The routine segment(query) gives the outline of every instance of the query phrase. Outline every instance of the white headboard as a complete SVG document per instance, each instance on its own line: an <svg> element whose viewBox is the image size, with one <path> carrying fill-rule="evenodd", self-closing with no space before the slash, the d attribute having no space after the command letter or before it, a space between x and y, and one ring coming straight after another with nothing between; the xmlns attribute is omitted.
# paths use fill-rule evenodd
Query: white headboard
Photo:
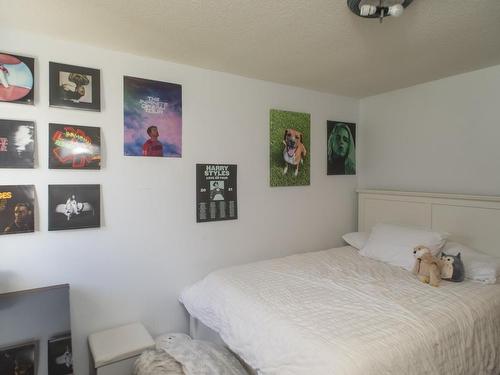
<svg viewBox="0 0 500 375"><path fill-rule="evenodd" d="M479 196L435 193L423 193L379 190L367 190L359 189L358 194L358 230L368 232L376 223L386 223L416 226L433 230L451 233L450 239L489 254L500 256L500 196Z"/></svg>

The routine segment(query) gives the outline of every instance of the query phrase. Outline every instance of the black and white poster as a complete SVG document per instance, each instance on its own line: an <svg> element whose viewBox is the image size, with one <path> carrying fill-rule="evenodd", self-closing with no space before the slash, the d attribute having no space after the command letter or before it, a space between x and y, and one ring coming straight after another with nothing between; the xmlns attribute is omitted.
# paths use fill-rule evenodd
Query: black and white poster
<svg viewBox="0 0 500 375"><path fill-rule="evenodd" d="M196 171L197 197L197 222L205 222L237 219L238 215L237 206L237 165L221 164L196 164Z"/></svg>
<svg viewBox="0 0 500 375"><path fill-rule="evenodd" d="M48 363L49 375L73 375L73 361L72 348L71 335L67 334L56 337L54 337L48 340Z"/></svg>
<svg viewBox="0 0 500 375"><path fill-rule="evenodd" d="M100 185L49 185L49 231L70 229L93 228L100 227Z"/></svg>
<svg viewBox="0 0 500 375"><path fill-rule="evenodd" d="M35 127L34 122L30 121L6 120L0 119L0 168L34 168L34 160L35 138L34 140Z"/></svg>

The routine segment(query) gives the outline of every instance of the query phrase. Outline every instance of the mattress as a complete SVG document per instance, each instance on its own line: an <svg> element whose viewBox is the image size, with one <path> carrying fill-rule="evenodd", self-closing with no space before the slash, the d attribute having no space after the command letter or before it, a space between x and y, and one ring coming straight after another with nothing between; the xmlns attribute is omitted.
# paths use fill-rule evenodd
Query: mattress
<svg viewBox="0 0 500 375"><path fill-rule="evenodd" d="M183 291L179 298L190 314L218 333L227 345L247 363L261 374L364 374L500 374L500 285L485 285L469 281L457 283L443 281L439 288L434 288L419 281L409 271L361 256L352 246L302 254L215 271L199 282Z"/></svg>

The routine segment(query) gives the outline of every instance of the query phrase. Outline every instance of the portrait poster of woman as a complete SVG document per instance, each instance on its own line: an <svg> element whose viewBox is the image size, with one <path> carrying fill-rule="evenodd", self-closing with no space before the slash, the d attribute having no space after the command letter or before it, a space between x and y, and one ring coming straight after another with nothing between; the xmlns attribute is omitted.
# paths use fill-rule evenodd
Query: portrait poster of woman
<svg viewBox="0 0 500 375"><path fill-rule="evenodd" d="M356 175L356 154L355 150L356 144L356 124L347 122L327 121L327 175Z"/></svg>

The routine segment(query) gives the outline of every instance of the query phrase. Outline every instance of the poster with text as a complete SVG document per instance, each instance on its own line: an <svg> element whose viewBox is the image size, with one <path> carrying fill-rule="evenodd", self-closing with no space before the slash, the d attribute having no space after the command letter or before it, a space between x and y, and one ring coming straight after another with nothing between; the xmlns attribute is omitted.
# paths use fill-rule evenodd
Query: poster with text
<svg viewBox="0 0 500 375"><path fill-rule="evenodd" d="M129 156L172 157L182 157L182 86L178 84L124 76L124 155Z"/></svg>
<svg viewBox="0 0 500 375"><path fill-rule="evenodd" d="M34 232L35 190L34 185L4 185L0 187L0 235L7 234L25 233Z"/></svg>
<svg viewBox="0 0 500 375"><path fill-rule="evenodd" d="M0 101L7 102L27 104L34 105L34 59L32 58L4 53L0 53Z"/></svg>
<svg viewBox="0 0 500 375"><path fill-rule="evenodd" d="M54 169L100 169L101 153L100 127L92 127L50 123L49 126L49 168Z"/></svg>
<svg viewBox="0 0 500 375"><path fill-rule="evenodd" d="M237 165L221 164L196 164L196 171L197 199L197 222L205 222L237 219L238 215L237 204Z"/></svg>
<svg viewBox="0 0 500 375"><path fill-rule="evenodd" d="M58 230L92 228L100 227L100 185L49 185L49 231Z"/></svg>
<svg viewBox="0 0 500 375"><path fill-rule="evenodd" d="M30 121L4 120L0 120L0 168L34 168L35 131L35 127L34 122Z"/></svg>

